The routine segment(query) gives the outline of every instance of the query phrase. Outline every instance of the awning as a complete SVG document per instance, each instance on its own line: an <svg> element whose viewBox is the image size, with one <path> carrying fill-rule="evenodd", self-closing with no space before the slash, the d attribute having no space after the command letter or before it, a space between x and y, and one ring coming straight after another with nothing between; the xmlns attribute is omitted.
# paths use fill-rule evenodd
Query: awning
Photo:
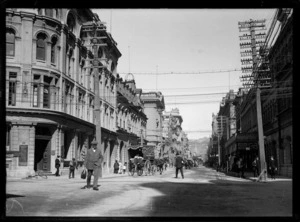
<svg viewBox="0 0 300 222"><path fill-rule="evenodd" d="M142 148L142 146L140 145L132 145L127 148L129 149L136 150L140 148Z"/></svg>
<svg viewBox="0 0 300 222"><path fill-rule="evenodd" d="M258 137L257 133L242 133L234 135L233 136L229 138L229 139L225 144L225 148L229 147L230 146L234 143L236 144L239 143L257 143L258 141Z"/></svg>

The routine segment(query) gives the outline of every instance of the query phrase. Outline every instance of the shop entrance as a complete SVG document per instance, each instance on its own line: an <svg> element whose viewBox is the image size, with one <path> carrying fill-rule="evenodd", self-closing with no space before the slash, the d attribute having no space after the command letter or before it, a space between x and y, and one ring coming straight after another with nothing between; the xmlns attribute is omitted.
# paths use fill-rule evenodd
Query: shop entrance
<svg viewBox="0 0 300 222"><path fill-rule="evenodd" d="M34 169L35 171L39 170L44 171L50 171L50 167L51 147L51 143L49 138L36 138L35 141L34 163Z"/></svg>
<svg viewBox="0 0 300 222"><path fill-rule="evenodd" d="M39 170L44 171L50 171L51 167L50 162L51 164L51 141L52 135L50 127L41 126L37 126L36 128L34 156L34 169L35 171Z"/></svg>

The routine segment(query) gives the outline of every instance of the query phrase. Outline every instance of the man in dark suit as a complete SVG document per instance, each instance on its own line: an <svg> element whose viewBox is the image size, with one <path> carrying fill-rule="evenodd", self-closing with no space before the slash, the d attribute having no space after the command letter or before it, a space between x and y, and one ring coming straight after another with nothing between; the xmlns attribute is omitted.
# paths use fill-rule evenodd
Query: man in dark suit
<svg viewBox="0 0 300 222"><path fill-rule="evenodd" d="M88 173L87 178L87 186L86 186L81 189L90 188L91 188L90 183L92 174L94 175L93 186L93 190L99 190L98 187L98 180L100 169L101 164L103 159L103 157L100 150L97 150L97 142L95 141L94 140L91 144L92 148L88 149L87 152L85 159L84 166L86 170L87 168Z"/></svg>
<svg viewBox="0 0 300 222"><path fill-rule="evenodd" d="M60 156L58 155L55 161L55 165L56 171L55 175L58 176L60 176L59 172L60 164Z"/></svg>
<svg viewBox="0 0 300 222"><path fill-rule="evenodd" d="M183 159L179 154L178 152L176 155L175 163L176 171L176 177L174 178L178 178L178 170L180 170L182 178L183 179L184 179L183 170Z"/></svg>

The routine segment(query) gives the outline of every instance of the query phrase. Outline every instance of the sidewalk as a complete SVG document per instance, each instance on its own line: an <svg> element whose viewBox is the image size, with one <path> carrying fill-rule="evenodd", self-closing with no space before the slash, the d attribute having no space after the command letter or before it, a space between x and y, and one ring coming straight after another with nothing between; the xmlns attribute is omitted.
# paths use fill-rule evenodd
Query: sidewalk
<svg viewBox="0 0 300 222"><path fill-rule="evenodd" d="M249 171L245 171L244 174L245 178L241 178L244 179L246 179L251 180L256 182L257 181L257 177L254 177L253 172ZM272 181L285 180L292 180L292 178L290 178L278 175L275 176L275 180L271 179L270 175L268 173L267 180L268 182ZM220 172L223 173L228 176L237 177L238 177L238 173L229 171L227 172L223 170L222 170L218 172Z"/></svg>
<svg viewBox="0 0 300 222"><path fill-rule="evenodd" d="M69 179L69 175L69 171L65 169L60 171L61 175L59 176L55 176L55 174L51 174L47 175L47 179L39 178L41 177L33 178L29 178L11 177L6 177L6 182L20 180L33 181L52 180ZM112 174L114 173L104 174L103 173L102 178L115 178L128 176L128 175L127 171L125 174ZM78 168L78 170L75 170L75 174L74 175L75 179L77 179L84 180L82 179L81 179L81 175L83 168ZM71 181L73 178L70 179Z"/></svg>

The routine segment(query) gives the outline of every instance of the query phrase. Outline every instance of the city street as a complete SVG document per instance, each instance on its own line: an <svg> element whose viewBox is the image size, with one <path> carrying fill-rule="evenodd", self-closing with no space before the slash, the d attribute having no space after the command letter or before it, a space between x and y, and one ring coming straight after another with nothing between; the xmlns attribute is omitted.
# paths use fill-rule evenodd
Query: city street
<svg viewBox="0 0 300 222"><path fill-rule="evenodd" d="M86 184L85 180L80 179L79 170L75 179L69 179L67 174L60 177L51 176L46 179L8 179L6 187L7 204L6 216L67 216L120 217L127 216L158 217L162 216L175 217L206 216L210 217L229 216L292 216L292 179L280 178L273 180L269 179L266 183L254 182L249 179L243 179L235 177L227 176L212 169L202 166L184 171L184 180L180 175L175 179L175 168L170 168L161 175L157 174L153 176L128 176L128 174L120 175L110 175L99 179L99 192L91 189L79 189Z"/></svg>

